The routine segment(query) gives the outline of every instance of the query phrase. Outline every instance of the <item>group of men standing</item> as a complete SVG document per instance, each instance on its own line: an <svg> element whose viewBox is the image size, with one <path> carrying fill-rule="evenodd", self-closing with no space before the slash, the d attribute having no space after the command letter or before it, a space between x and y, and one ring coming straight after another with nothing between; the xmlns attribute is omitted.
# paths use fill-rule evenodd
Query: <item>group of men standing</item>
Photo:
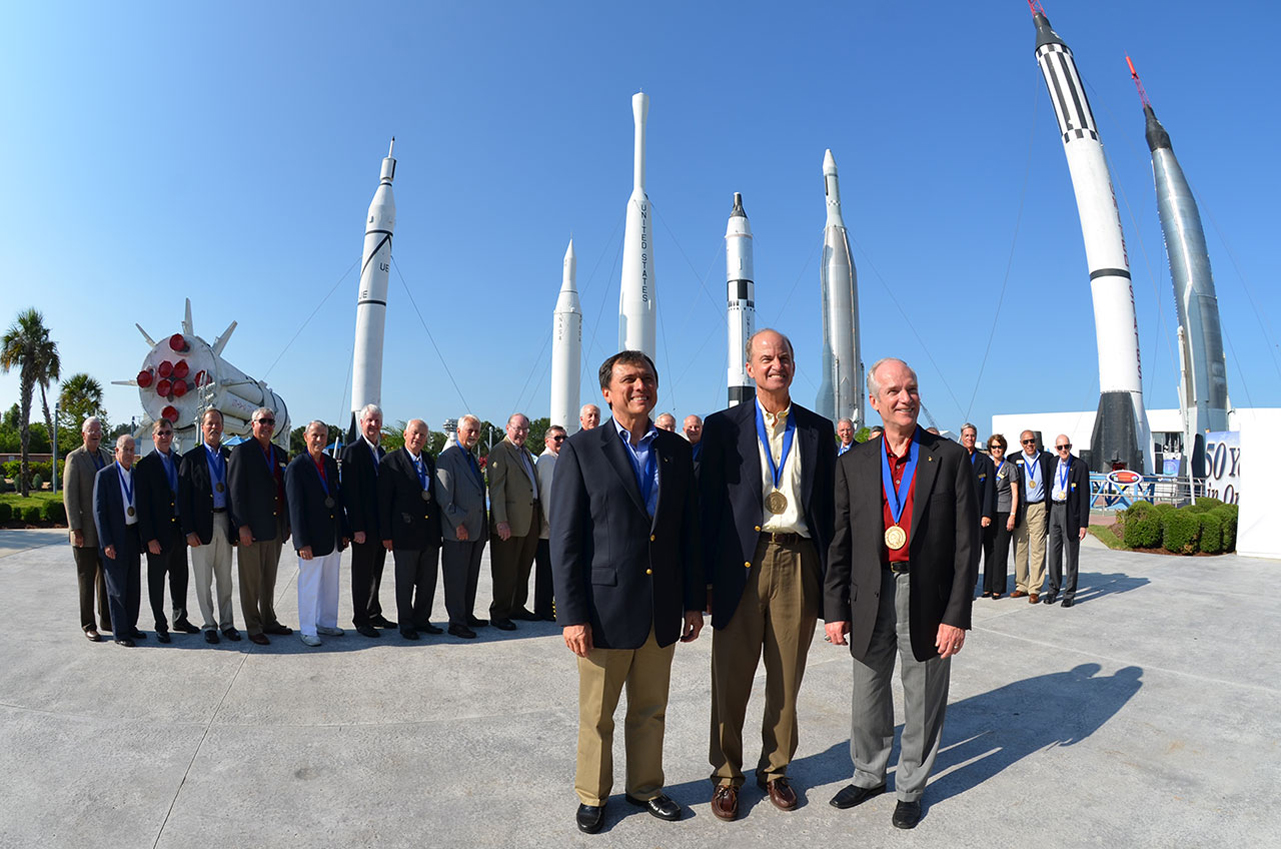
<svg viewBox="0 0 1281 849"><path fill-rule="evenodd" d="M550 497L550 552L557 610L566 645L578 656L579 710L576 823L582 832L599 832L613 779L613 713L626 686L626 800L664 820L679 820L683 809L663 792L662 740L674 643L698 638L706 610L712 615L712 693L709 748L712 812L724 821L737 818L744 763L743 727L755 672L763 657L766 675L762 745L754 777L776 807L793 811L798 799L787 773L798 744L797 698L817 620L822 615L830 642L848 646L854 659L854 705L851 734L854 781L831 800L834 807L850 808L883 791L893 734L889 679L899 653L908 713L896 782L895 826L913 828L920 819L920 798L937 750L947 698L950 661L964 643L978 562L978 518L964 450L917 427L920 399L915 373L899 359L880 360L869 372L869 393L886 426L885 435L837 455L833 424L789 398L795 366L791 342L775 330L761 330L746 344L747 371L756 383L756 399L685 425L685 441L649 419L657 400L658 374L649 357L627 350L605 360L598 379L613 419L600 428L571 435L560 450Z"/></svg>

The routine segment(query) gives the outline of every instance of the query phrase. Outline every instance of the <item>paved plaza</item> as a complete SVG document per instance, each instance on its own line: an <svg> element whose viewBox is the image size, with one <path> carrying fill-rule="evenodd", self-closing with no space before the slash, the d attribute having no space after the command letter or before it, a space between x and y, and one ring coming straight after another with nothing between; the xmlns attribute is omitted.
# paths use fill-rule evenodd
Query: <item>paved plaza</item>
<svg viewBox="0 0 1281 849"><path fill-rule="evenodd" d="M1008 599L975 601L974 630L953 666L951 695L939 763L924 798L925 818L912 833L891 828L892 792L845 812L826 803L851 777L848 740L851 662L848 652L815 638L801 695L799 752L790 773L803 801L794 813L777 811L749 779L739 821L727 825L711 815L707 775L710 633L676 649L664 758L669 794L688 808L683 822L666 824L623 802L620 707L615 789L601 835L580 835L574 827L575 664L553 623L524 623L511 635L487 627L474 642L441 635L410 643L392 631L373 641L350 629L349 562L344 557L340 622L348 634L307 649L294 634L261 648L246 641L208 646L200 635L176 635L171 646L156 643L146 598L139 624L150 636L133 649L85 640L78 629L75 569L62 531L0 531L0 848L91 847L189 849L201 847L649 847L943 846L948 847L1273 847L1281 845L1281 685L1278 681L1281 609L1272 595L1281 563L1236 557L1184 558L1108 551L1087 538L1076 608L1069 610ZM297 627L296 559L283 559L276 607L285 623ZM764 680L759 677L747 724L748 759L755 757ZM477 613L483 617L490 593L485 562ZM390 568L381 598L395 619ZM443 593L438 586L435 623L444 624Z"/></svg>

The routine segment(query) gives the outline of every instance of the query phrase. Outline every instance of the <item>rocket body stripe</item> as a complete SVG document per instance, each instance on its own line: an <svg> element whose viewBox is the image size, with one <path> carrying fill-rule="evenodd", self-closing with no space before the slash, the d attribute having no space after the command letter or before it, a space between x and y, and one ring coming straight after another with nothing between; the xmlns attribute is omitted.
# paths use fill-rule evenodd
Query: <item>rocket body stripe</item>
<svg viewBox="0 0 1281 849"><path fill-rule="evenodd" d="M727 224L726 237L728 367L727 371L728 405L732 406L754 397L755 384L746 372L746 343L755 331L753 240L749 221L743 208L741 194L736 192L733 208Z"/></svg>
<svg viewBox="0 0 1281 849"><path fill-rule="evenodd" d="M648 96L638 92L632 99L634 122L634 185L627 207L620 289L619 316L619 350L641 350L653 360L656 355L656 299L652 231L652 212L645 190L645 132L648 108Z"/></svg>
<svg viewBox="0 0 1281 849"><path fill-rule="evenodd" d="M563 426L570 435L580 429L579 412L580 401L582 312L576 286L576 257L571 239L564 258L562 283L553 318L550 424Z"/></svg>
<svg viewBox="0 0 1281 849"><path fill-rule="evenodd" d="M1035 54L1054 104L1078 209L1090 278L1095 323L1101 398L1095 429L1097 437L1092 443L1094 470L1104 470L1111 461L1120 461L1137 470L1150 471L1152 445L1144 407L1138 327L1122 225L1104 152L1071 50L1052 30L1043 14L1034 13L1039 38ZM1074 334L1065 327L1064 340L1074 339ZM1127 398L1108 397L1123 393Z"/></svg>
<svg viewBox="0 0 1281 849"><path fill-rule="evenodd" d="M352 410L355 415L367 404L380 404L386 304L396 209L392 187L396 162L390 149L383 161L379 185L371 202L367 215L358 294L352 380Z"/></svg>
<svg viewBox="0 0 1281 849"><path fill-rule="evenodd" d="M820 265L821 304L823 317L823 345L821 378L816 403L817 411L833 421L849 417L858 429L862 427L864 417L862 364L859 347L858 303L856 289L856 273L841 212L838 174L834 158L828 149L824 162L824 178L827 212L822 259Z"/></svg>

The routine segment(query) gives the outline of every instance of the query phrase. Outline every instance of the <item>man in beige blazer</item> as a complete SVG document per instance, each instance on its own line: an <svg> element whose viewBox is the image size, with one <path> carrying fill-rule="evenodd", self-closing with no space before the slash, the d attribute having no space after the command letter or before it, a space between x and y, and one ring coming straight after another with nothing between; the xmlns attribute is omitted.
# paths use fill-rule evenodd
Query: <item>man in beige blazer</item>
<svg viewBox="0 0 1281 849"><path fill-rule="evenodd" d="M525 444L529 431L529 419L524 415L516 412L507 421L505 439L491 449L487 459L492 529L491 542L491 569L493 589L493 601L490 607L490 618L494 627L508 631L517 629L512 619L532 621L538 618L525 607L529 577L536 551L542 523L542 515L535 461Z"/></svg>
<svg viewBox="0 0 1281 849"><path fill-rule="evenodd" d="M114 461L113 455L101 448L102 426L99 417L91 416L82 425L83 445L67 454L64 468L63 497L69 528L69 534L78 576L81 626L87 638L94 642L100 641L99 627L94 620L94 599L96 586L98 615L101 630L111 630L105 578L99 556L97 535L93 515L93 489L96 473Z"/></svg>

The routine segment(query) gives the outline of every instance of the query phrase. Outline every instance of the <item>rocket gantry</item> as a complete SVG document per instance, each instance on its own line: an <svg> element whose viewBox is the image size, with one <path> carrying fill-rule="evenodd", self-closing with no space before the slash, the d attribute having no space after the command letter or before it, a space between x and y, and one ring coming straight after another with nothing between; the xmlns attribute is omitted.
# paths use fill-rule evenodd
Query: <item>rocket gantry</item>
<svg viewBox="0 0 1281 849"><path fill-rule="evenodd" d="M357 313L352 380L352 431L360 410L369 403L380 404L386 310L389 274L396 210L392 184L395 175L394 138L382 163L379 182L367 214L358 291Z"/></svg>
<svg viewBox="0 0 1281 849"><path fill-rule="evenodd" d="M1055 110L1078 207L1087 260L1094 311L1101 394L1091 442L1093 471L1109 471L1116 462L1141 473L1152 471L1152 443L1144 405L1138 331L1131 278L1119 212L1101 141L1071 50L1050 25L1038 1L1030 0L1036 29L1035 54ZM1076 329L1062 326L1053 331L1066 347L1075 345Z"/></svg>
<svg viewBox="0 0 1281 849"><path fill-rule="evenodd" d="M742 194L736 192L726 231L728 364L727 384L728 388L728 405L732 407L754 398L754 383L746 372L746 344L755 330L755 286L754 282L752 236L750 225L742 204Z"/></svg>
<svg viewBox="0 0 1281 849"><path fill-rule="evenodd" d="M619 301L619 350L641 350L653 360L656 355L656 300L652 232L652 212L645 189L645 136L649 99L642 91L632 97L634 125L634 185L627 207Z"/></svg>
<svg viewBox="0 0 1281 849"><path fill-rule="evenodd" d="M856 273L841 212L837 167L830 148L825 154L823 168L827 210L820 274L823 327L822 370L816 406L818 412L834 421L850 417L856 430L862 427L864 415L862 400L862 364L860 356Z"/></svg>
<svg viewBox="0 0 1281 849"><path fill-rule="evenodd" d="M580 393L582 313L576 285L576 258L572 238L564 255L562 282L553 317L550 424L564 426L570 436L580 428L579 413Z"/></svg>

